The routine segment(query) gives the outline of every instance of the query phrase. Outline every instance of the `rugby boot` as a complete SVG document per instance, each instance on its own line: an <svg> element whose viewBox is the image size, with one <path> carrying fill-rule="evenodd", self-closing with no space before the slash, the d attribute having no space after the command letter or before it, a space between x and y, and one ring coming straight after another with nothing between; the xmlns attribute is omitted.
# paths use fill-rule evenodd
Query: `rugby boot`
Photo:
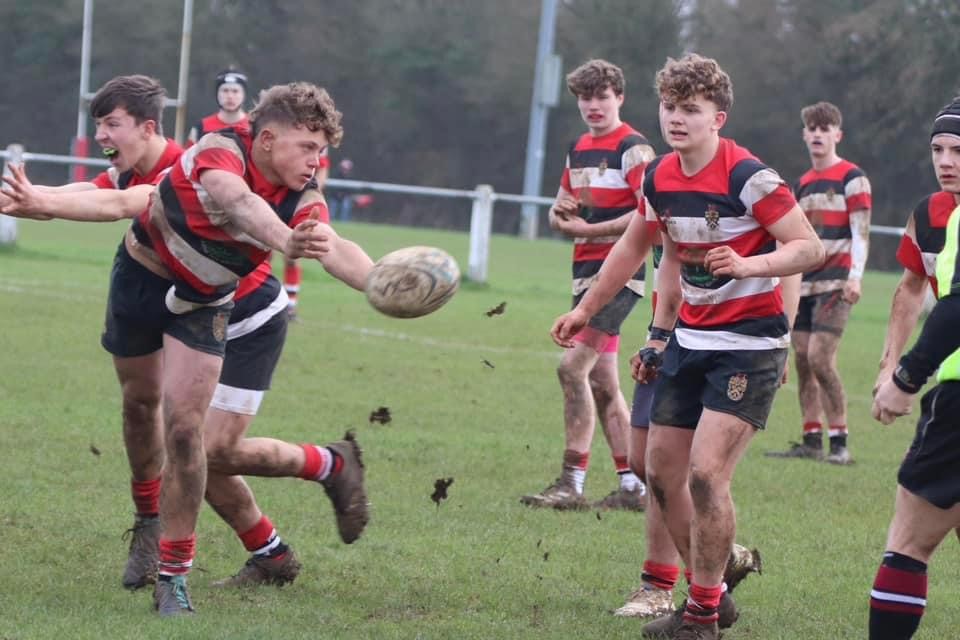
<svg viewBox="0 0 960 640"><path fill-rule="evenodd" d="M843 446L830 444L830 453L826 456L825 461L831 464L840 465L852 465L854 462L846 446Z"/></svg>
<svg viewBox="0 0 960 640"><path fill-rule="evenodd" d="M589 510L590 505L586 498L571 485L559 478L538 494L522 496L520 502L527 506L543 508L553 508L559 510Z"/></svg>
<svg viewBox="0 0 960 640"><path fill-rule="evenodd" d="M638 589L631 593L626 603L614 611L614 615L620 617L634 617L638 618L657 617L669 614L673 611L674 607L672 590L660 589L645 583Z"/></svg>
<svg viewBox="0 0 960 640"><path fill-rule="evenodd" d="M301 567L292 548L288 549L280 558L270 558L263 556L251 556L237 574L231 577L214 582L213 587L248 587L262 585L282 586L293 582L298 575Z"/></svg>
<svg viewBox="0 0 960 640"><path fill-rule="evenodd" d="M732 593L735 587L751 573L755 572L762 575L762 562L761 557L757 548L752 550L735 543L732 549L725 568L723 581L727 584L728 591Z"/></svg>
<svg viewBox="0 0 960 640"><path fill-rule="evenodd" d="M353 431L348 431L343 439L326 446L344 461L338 472L321 481L322 485L334 508L340 537L347 544L351 544L359 538L369 520L369 507L364 482L364 466L362 458L362 450L357 442Z"/></svg>
<svg viewBox="0 0 960 640"><path fill-rule="evenodd" d="M134 525L124 533L122 539L131 538L129 547L127 563L123 574L122 583L125 588L135 590L156 582L159 554L158 544L160 535L160 520L158 516L145 517L137 515L135 519Z"/></svg>
<svg viewBox="0 0 960 640"><path fill-rule="evenodd" d="M686 609L686 602L683 602L676 610L645 625L642 629L642 637L665 640L676 638L680 629L685 626L691 626L698 627L711 625L684 624L684 613ZM718 628L725 629L732 626L740 616L735 603L729 592L723 592L718 607L718 619L716 624ZM695 639L701 636L686 636ZM720 636L702 636L708 638L718 637Z"/></svg>
<svg viewBox="0 0 960 640"><path fill-rule="evenodd" d="M784 451L768 451L764 453L764 456L778 458L801 458L817 460L823 460L823 452L822 447L812 446L806 443L796 442L792 442L790 448Z"/></svg>
<svg viewBox="0 0 960 640"><path fill-rule="evenodd" d="M642 489L640 484L633 490L621 488L613 491L601 500L594 503L592 508L602 510L615 510L636 511L641 512L645 510L646 506L646 496Z"/></svg>
<svg viewBox="0 0 960 640"><path fill-rule="evenodd" d="M704 624L689 622L682 624L676 632L671 638L674 640L717 640L721 637L718 625L716 622L708 624Z"/></svg>
<svg viewBox="0 0 960 640"><path fill-rule="evenodd" d="M154 586L154 602L155 608L161 617L168 617L193 614L195 612L187 590L186 575L171 576L169 580L159 578Z"/></svg>

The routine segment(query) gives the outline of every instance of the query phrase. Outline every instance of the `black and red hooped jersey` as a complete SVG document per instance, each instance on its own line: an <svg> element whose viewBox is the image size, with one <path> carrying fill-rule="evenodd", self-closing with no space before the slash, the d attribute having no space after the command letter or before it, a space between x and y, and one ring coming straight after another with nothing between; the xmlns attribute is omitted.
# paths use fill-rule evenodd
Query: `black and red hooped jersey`
<svg viewBox="0 0 960 640"><path fill-rule="evenodd" d="M659 219L662 231L675 243L681 266L681 285L683 297L675 334L680 346L696 350L754 350L784 348L789 344L789 331L778 277L764 277L736 280L729 277L715 277L704 267L704 257L708 250L718 246L729 246L742 256L753 256L775 251L776 242L767 229L797 205L789 188L777 174L732 140L721 138L716 155L706 167L693 176L684 175L677 152L658 157L648 166L643 189L648 205Z"/></svg>
<svg viewBox="0 0 960 640"><path fill-rule="evenodd" d="M801 176L794 188L795 197L822 241L825 251L825 262L819 267L802 275L801 295L805 296L843 289L848 280L852 264L851 250L853 234L850 217L853 212L872 209L871 185L864 172L856 165L846 160L841 161L822 171L811 169Z"/></svg>
<svg viewBox="0 0 960 640"><path fill-rule="evenodd" d="M160 183L149 209L134 220L133 229L140 242L152 248L174 275L178 296L192 302L208 302L228 296L235 291L239 279L256 271L270 255L270 249L237 228L218 204L209 198L200 182L202 172L209 169L224 170L242 177L254 192L270 204L285 223L293 227L307 216L313 207L319 206L322 217L326 210L322 195L313 182L300 192L268 182L249 158L252 140L248 129L231 129L204 136L184 154ZM248 282L254 289L259 282Z"/></svg>
<svg viewBox="0 0 960 640"><path fill-rule="evenodd" d="M951 214L958 205L956 195L950 192L940 191L927 196L916 206L907 223L896 254L898 262L906 269L927 278L935 295L938 291L936 272L936 258L945 245L945 229Z"/></svg>
<svg viewBox="0 0 960 640"><path fill-rule="evenodd" d="M614 131L602 136L594 137L589 132L580 136L569 148L560 186L581 202L580 214L588 224L595 224L610 221L636 209L643 215L642 206L638 206L637 193L641 187L645 166L655 156L652 147L646 138L627 124L623 124ZM573 294L578 295L587 290L595 280L600 268L619 236L604 236L589 238L575 238L573 257ZM626 286L640 295L644 295L644 267L640 268Z"/></svg>

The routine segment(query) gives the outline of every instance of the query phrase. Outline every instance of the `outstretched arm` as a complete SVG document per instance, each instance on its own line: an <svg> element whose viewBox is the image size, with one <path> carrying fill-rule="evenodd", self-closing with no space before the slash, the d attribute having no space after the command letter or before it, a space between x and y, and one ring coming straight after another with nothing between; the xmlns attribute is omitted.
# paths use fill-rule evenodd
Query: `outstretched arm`
<svg viewBox="0 0 960 640"><path fill-rule="evenodd" d="M150 194L155 188L151 185L139 185L124 190L110 189L80 189L59 191L46 189L32 184L27 177L22 166L12 166L11 171L12 175L4 178L3 200L0 204L0 213L22 218L40 220L60 219L89 222L110 222L136 216L148 206Z"/></svg>
<svg viewBox="0 0 960 640"><path fill-rule="evenodd" d="M369 273L373 266L373 261L359 245L352 241L337 236L332 242L329 252L323 257L318 260L328 273L355 289L363 291Z"/></svg>

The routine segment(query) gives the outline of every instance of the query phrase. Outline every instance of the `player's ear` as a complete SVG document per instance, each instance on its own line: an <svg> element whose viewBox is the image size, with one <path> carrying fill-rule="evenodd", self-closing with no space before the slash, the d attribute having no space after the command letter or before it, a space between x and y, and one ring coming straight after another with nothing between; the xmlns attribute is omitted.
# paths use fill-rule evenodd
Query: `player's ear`
<svg viewBox="0 0 960 640"><path fill-rule="evenodd" d="M145 137L149 138L155 134L157 130L157 124L155 120L150 119L143 121L142 126Z"/></svg>
<svg viewBox="0 0 960 640"><path fill-rule="evenodd" d="M259 144L266 151L270 151L276 139L276 134L269 128L264 128L258 135Z"/></svg>

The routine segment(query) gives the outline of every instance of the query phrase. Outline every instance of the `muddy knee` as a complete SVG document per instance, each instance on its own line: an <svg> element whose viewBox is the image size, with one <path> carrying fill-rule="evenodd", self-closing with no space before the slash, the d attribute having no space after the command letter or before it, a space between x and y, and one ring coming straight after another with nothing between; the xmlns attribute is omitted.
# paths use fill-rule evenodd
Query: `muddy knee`
<svg viewBox="0 0 960 640"><path fill-rule="evenodd" d="M692 470L689 479L689 486L692 500L696 511L701 512L709 511L713 506L715 495L715 491L708 474L694 470Z"/></svg>

